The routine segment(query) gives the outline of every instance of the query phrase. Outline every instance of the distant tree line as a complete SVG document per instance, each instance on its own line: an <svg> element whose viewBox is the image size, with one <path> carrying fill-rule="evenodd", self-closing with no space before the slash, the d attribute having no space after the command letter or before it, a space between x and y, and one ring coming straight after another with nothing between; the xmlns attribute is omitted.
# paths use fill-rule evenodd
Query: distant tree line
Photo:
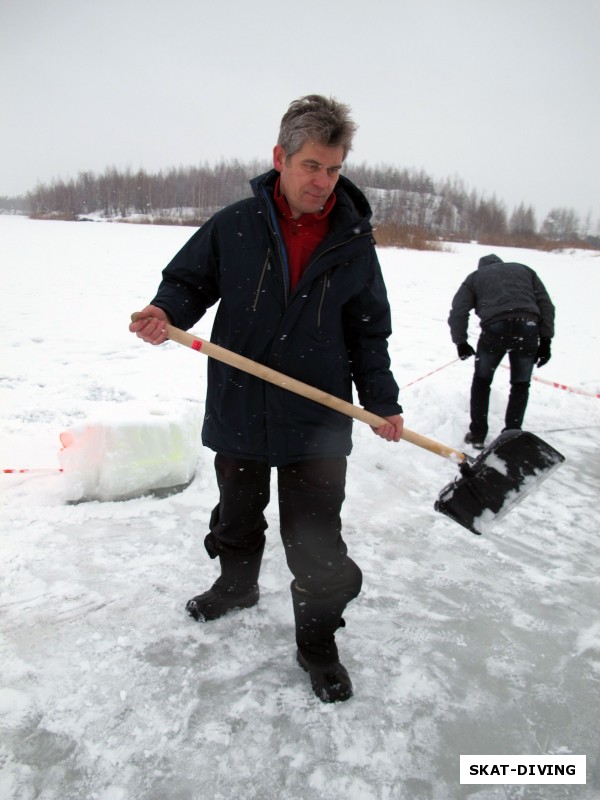
<svg viewBox="0 0 600 800"><path fill-rule="evenodd" d="M0 213L23 214L29 212L30 208L29 204L25 196L0 196Z"/></svg>
<svg viewBox="0 0 600 800"><path fill-rule="evenodd" d="M435 180L423 170L401 169L383 164L375 167L349 164L344 173L364 191L373 209L375 227L387 237L386 245L406 241L406 232L419 239L455 240L534 247L561 244L600 246L600 221L592 233L590 219L582 220L576 212L567 208L554 208L539 225L533 208L522 203L509 213L503 201L468 190L459 178ZM155 173L108 168L100 175L85 171L73 180L56 180L49 184L40 184L23 198L0 198L0 209L24 211L32 216L77 219L93 214L111 218L160 223L201 224L221 208L249 195L248 178L269 170L269 162L242 162L235 160L188 167L173 168Z"/></svg>

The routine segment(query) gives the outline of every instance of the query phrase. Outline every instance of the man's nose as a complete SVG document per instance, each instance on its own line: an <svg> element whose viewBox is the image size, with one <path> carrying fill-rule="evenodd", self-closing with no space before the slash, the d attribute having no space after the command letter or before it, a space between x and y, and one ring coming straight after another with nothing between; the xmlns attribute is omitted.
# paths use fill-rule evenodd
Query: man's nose
<svg viewBox="0 0 600 800"><path fill-rule="evenodd" d="M326 169L321 169L314 173L314 183L318 186L322 188L326 188L330 182L330 178Z"/></svg>

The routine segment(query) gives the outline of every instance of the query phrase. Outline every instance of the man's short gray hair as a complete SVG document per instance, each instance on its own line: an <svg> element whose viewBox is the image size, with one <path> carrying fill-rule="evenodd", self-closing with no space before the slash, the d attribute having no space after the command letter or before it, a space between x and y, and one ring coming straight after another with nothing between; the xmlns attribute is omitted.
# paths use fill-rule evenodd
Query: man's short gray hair
<svg viewBox="0 0 600 800"><path fill-rule="evenodd" d="M352 147L353 137L358 127L350 117L351 108L334 99L318 95L307 95L292 102L282 119L277 143L282 147L288 157L299 151L308 140L312 140L321 145L344 148L344 160Z"/></svg>

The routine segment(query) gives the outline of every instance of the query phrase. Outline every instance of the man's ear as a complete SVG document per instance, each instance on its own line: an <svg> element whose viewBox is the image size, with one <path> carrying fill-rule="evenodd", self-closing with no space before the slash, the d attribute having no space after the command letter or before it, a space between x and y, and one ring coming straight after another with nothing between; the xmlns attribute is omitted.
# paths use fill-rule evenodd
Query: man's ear
<svg viewBox="0 0 600 800"><path fill-rule="evenodd" d="M273 150L273 166L277 171L281 172L286 158L284 149L280 145L276 145Z"/></svg>

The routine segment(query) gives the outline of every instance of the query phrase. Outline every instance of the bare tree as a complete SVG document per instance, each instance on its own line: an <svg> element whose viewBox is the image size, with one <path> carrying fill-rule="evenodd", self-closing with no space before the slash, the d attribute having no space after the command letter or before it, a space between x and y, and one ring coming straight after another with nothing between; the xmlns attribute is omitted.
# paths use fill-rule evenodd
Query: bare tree
<svg viewBox="0 0 600 800"><path fill-rule="evenodd" d="M532 236L536 233L537 227L535 214L533 208L525 205L522 202L513 212L510 218L508 229L510 233L515 236L524 237Z"/></svg>
<svg viewBox="0 0 600 800"><path fill-rule="evenodd" d="M542 233L546 238L558 241L576 241L579 237L580 223L578 215L573 209L565 208L554 208L549 212L542 225Z"/></svg>

